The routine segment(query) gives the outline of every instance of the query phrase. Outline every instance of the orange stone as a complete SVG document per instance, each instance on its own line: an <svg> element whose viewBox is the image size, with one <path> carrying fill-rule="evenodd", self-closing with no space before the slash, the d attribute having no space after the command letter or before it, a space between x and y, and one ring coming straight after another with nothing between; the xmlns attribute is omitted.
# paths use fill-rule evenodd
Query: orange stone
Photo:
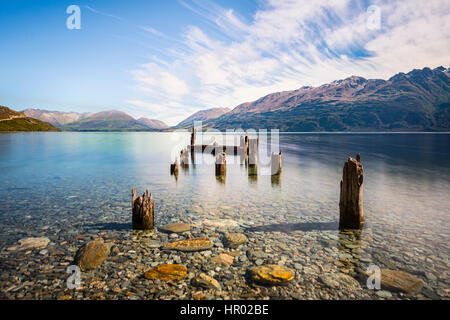
<svg viewBox="0 0 450 320"><path fill-rule="evenodd" d="M230 265L233 264L234 260L234 257L230 255L223 253L222 253L217 256L211 259L211 262L214 263L226 265Z"/></svg>
<svg viewBox="0 0 450 320"><path fill-rule="evenodd" d="M171 280L178 281L183 279L187 277L187 270L185 266L174 264L163 264L146 271L144 275L146 279L155 280L157 279L162 280Z"/></svg>
<svg viewBox="0 0 450 320"><path fill-rule="evenodd" d="M262 266L254 267L249 270L250 274L252 280L260 283L273 285L284 284L293 280L294 278L294 273L290 270L286 268L276 265L266 265Z"/></svg>

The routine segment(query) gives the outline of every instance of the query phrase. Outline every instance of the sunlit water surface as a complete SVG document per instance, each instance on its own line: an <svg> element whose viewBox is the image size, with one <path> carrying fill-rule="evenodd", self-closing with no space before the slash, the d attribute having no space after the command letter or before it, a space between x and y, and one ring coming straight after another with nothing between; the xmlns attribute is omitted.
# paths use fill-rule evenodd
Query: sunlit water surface
<svg viewBox="0 0 450 320"><path fill-rule="evenodd" d="M131 229L130 203L132 186L141 194L146 188L153 194L157 226L180 218L194 223L213 217L229 218L239 222L244 229L290 232L298 229L304 232L317 232L322 229L332 230L339 237L338 218L339 185L344 161L360 152L365 171L364 190L364 205L366 222L361 238L370 240L360 254L367 257L365 261L379 264L383 267L396 267L432 279L426 284L432 290L446 290L449 286L448 266L450 231L450 134L280 134L280 147L283 152L283 171L279 180L273 180L264 167L267 158L261 148L259 174L256 178L248 176L246 166L241 164L238 157L227 155L227 174L224 182L215 178L213 156L196 155L196 165L180 171L178 179L170 175L169 165L181 148L189 143L189 134L153 133L21 133L0 135L0 243L4 249L25 236L46 234L42 228L57 232L64 230L72 234L109 229ZM228 136L227 143L238 143L234 136ZM212 137L203 137L207 142Z"/></svg>

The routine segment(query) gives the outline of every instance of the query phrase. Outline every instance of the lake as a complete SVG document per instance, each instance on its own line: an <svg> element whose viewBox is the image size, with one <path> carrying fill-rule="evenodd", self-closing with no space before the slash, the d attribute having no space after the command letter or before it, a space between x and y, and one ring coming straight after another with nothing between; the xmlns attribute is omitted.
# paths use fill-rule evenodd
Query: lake
<svg viewBox="0 0 450 320"><path fill-rule="evenodd" d="M180 170L178 178L170 175L169 167L179 150L190 143L189 133L26 133L0 134L0 286L2 299L54 299L67 296L79 298L191 299L202 290L193 288L187 280L176 287L142 278L143 271L162 263L179 263L187 266L190 276L201 271L214 276L222 285L222 291L201 293L210 299L235 298L336 299L421 298L448 299L450 295L449 257L450 247L450 134L280 134L279 146L283 153L283 169L279 180L264 173L265 149L260 147L260 171L257 177L249 176L237 157L228 154L226 179L215 179L213 156L196 154L196 164ZM364 188L364 206L366 222L362 232L338 229L339 213L339 188L344 161L360 152L365 173ZM84 289L75 291L66 289L66 269L78 248L88 240L99 236L115 242L118 252L94 271L83 274ZM148 188L155 202L155 222L157 227L170 222L188 222L194 225L190 233L177 235L131 231L131 190L134 186L140 195ZM370 290L358 278L358 272L371 265L407 272L425 281L422 291L414 295ZM246 281L246 269L264 263L277 263L295 271L295 281L274 291L269 287L256 287ZM215 243L212 250L194 253L166 252L158 247L162 243L187 237L207 235ZM47 236L51 241L44 250L7 250L22 238ZM237 249L224 249L221 238L228 227L247 236L248 242ZM235 258L232 266L216 266L209 259L225 252ZM237 143L237 136L229 135L226 143ZM207 141L212 137L206 135L197 139Z"/></svg>

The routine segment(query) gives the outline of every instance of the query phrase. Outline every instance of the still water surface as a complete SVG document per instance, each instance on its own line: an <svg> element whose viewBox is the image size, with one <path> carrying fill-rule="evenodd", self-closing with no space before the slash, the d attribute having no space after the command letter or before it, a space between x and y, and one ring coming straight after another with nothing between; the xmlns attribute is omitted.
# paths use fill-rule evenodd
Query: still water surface
<svg viewBox="0 0 450 320"><path fill-rule="evenodd" d="M258 178L249 178L245 165L241 165L236 157L228 156L227 175L225 181L215 179L213 157L196 155L197 165L181 170L177 180L169 172L169 165L182 146L189 144L189 134L153 133L21 133L0 135L0 245L4 249L25 235L9 231L27 229L28 235L41 234L44 227L55 233L65 230L73 234L106 229L129 229L131 220L130 213L131 188L136 186L139 194L147 188L153 194L157 225L176 220L181 216L194 223L206 218L225 217L239 222L243 228L259 228L267 232L273 231L289 232L304 223L300 229L305 232L326 229L335 231L337 236L339 188L343 165L347 158L360 152L365 171L364 190L364 204L366 223L362 236L371 240L361 254L366 256L366 261L415 273L425 279L430 290L442 292L450 286L448 268L450 229L450 134L280 134L280 147L283 152L283 172L278 182L263 174L262 164ZM264 162L264 154L260 154L260 160Z"/></svg>

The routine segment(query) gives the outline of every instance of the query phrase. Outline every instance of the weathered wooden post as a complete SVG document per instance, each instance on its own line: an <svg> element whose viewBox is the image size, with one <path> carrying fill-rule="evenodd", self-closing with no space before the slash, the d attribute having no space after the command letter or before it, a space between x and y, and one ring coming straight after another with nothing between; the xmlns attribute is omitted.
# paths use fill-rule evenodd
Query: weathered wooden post
<svg viewBox="0 0 450 320"><path fill-rule="evenodd" d="M240 163L241 165L245 163L244 162L246 158L246 147L245 138L244 136L240 136L240 146L239 151Z"/></svg>
<svg viewBox="0 0 450 320"><path fill-rule="evenodd" d="M226 152L224 151L220 151L222 152L217 152L216 156L215 171L216 176L224 176L226 173Z"/></svg>
<svg viewBox="0 0 450 320"><path fill-rule="evenodd" d="M136 198L136 188L132 188L132 228L140 230L153 230L154 226L154 206L151 193L149 194L148 190L141 196Z"/></svg>
<svg viewBox="0 0 450 320"><path fill-rule="evenodd" d="M196 167L196 161L195 150L192 150L190 154L191 154L191 160L194 170Z"/></svg>
<svg viewBox="0 0 450 320"><path fill-rule="evenodd" d="M271 183L272 187L279 186L280 186L281 182L281 175L272 175L271 178Z"/></svg>
<svg viewBox="0 0 450 320"><path fill-rule="evenodd" d="M179 170L179 166L178 159L176 158L174 163L170 165L170 169L171 175L176 175L177 177Z"/></svg>
<svg viewBox="0 0 450 320"><path fill-rule="evenodd" d="M248 159L248 174L251 175L257 175L258 152L258 143L257 139L248 139L248 154L249 152Z"/></svg>
<svg viewBox="0 0 450 320"><path fill-rule="evenodd" d="M249 137L248 139L248 134L246 131L245 137L245 141L244 139L245 145L244 144L245 150L245 155L248 156L249 149L248 147L248 143Z"/></svg>
<svg viewBox="0 0 450 320"><path fill-rule="evenodd" d="M189 148L185 148L187 149L182 149L180 153L180 159L181 167L184 168L188 167L189 165Z"/></svg>
<svg viewBox="0 0 450 320"><path fill-rule="evenodd" d="M196 131L195 127L192 128L191 137L191 146L195 146L196 135Z"/></svg>
<svg viewBox="0 0 450 320"><path fill-rule="evenodd" d="M279 175L281 174L282 166L282 153L280 149L279 155L278 153L273 152L271 158L271 175Z"/></svg>
<svg viewBox="0 0 450 320"><path fill-rule="evenodd" d="M358 154L355 159L350 157L344 165L343 176L340 186L340 200L339 204L340 214L340 218L339 222L340 228L346 228L357 229L362 227L364 223L363 202L363 188L364 172L363 167L360 161L360 154Z"/></svg>

